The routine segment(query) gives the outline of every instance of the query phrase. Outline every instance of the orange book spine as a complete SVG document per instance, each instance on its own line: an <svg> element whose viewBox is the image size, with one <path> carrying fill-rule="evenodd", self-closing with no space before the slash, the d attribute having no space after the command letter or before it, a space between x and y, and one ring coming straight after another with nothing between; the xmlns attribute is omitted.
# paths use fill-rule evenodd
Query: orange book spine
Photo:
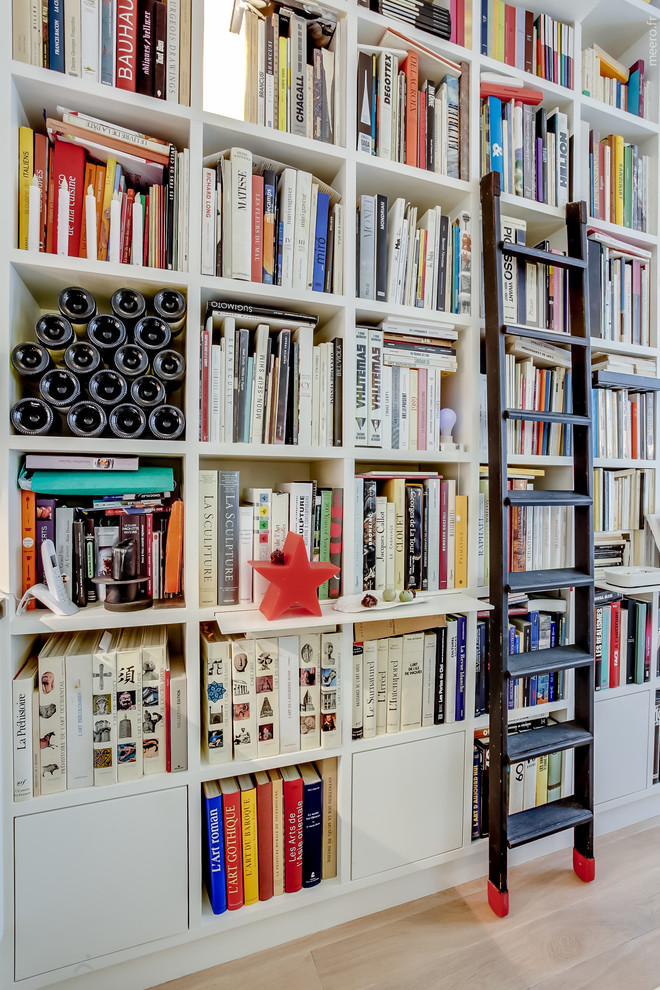
<svg viewBox="0 0 660 990"><path fill-rule="evenodd" d="M48 202L49 152L47 137L43 134L35 134L34 141L34 174L38 180L41 192L40 228L39 233L39 251L44 253L46 246L46 234Z"/></svg>
<svg viewBox="0 0 660 990"><path fill-rule="evenodd" d="M416 52L409 51L402 67L406 78L406 164L414 166L418 165L417 148L418 118L418 83L419 79L418 64L418 56Z"/></svg>
<svg viewBox="0 0 660 990"><path fill-rule="evenodd" d="M29 491L21 491L21 500L22 544L22 595L37 581L36 570L36 497L34 493ZM37 606L33 598L27 607L32 610Z"/></svg>
<svg viewBox="0 0 660 990"><path fill-rule="evenodd" d="M97 255L100 243L100 235L103 205L106 170L105 166L99 164L96 168L94 190L96 201L96 224L97 246Z"/></svg>
<svg viewBox="0 0 660 990"><path fill-rule="evenodd" d="M182 556L183 536L183 504L182 500L176 500L172 506L168 528L166 546L164 590L165 594L178 594L181 590Z"/></svg>
<svg viewBox="0 0 660 990"><path fill-rule="evenodd" d="M86 162L83 184L83 216L81 226L80 240L79 257L83 258L87 258L86 216L84 214L86 207L85 199L89 187L91 186L93 190L95 189L96 167L92 162Z"/></svg>

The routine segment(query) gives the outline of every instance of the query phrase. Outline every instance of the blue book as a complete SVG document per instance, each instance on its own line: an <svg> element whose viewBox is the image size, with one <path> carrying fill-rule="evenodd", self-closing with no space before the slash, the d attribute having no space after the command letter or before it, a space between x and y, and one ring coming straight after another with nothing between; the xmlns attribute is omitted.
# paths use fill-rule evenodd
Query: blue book
<svg viewBox="0 0 660 990"><path fill-rule="evenodd" d="M208 781L203 783L205 809L206 815L206 836L207 840L204 850L204 866L205 882L212 909L215 914L221 914L227 910L225 861L222 797L217 781Z"/></svg>
<svg viewBox="0 0 660 990"><path fill-rule="evenodd" d="M313 764L301 764L299 768L303 783L302 844L302 888L314 887L321 882L323 818L322 812L323 804L323 782Z"/></svg>
<svg viewBox="0 0 660 990"><path fill-rule="evenodd" d="M546 704L549 700L549 683L550 679L549 674L544 674L542 675L538 675L537 680L537 691L536 704Z"/></svg>
<svg viewBox="0 0 660 990"><path fill-rule="evenodd" d="M101 15L101 71L100 75L102 85L114 86L115 68L115 27L116 21L115 0L102 0Z"/></svg>
<svg viewBox="0 0 660 990"><path fill-rule="evenodd" d="M65 69L64 60L63 4L64 0L49 0L48 7L48 28L49 32L48 45L49 69L64 73Z"/></svg>
<svg viewBox="0 0 660 990"><path fill-rule="evenodd" d="M488 114L490 133L490 171L499 171L501 179L501 189L505 188L503 183L504 177L503 150L502 139L502 104L500 99L493 96L488 96Z"/></svg>
<svg viewBox="0 0 660 990"><path fill-rule="evenodd" d="M458 313L459 282L460 260L460 228L458 223L455 223L453 230L453 287L452 296L453 298L452 313Z"/></svg>
<svg viewBox="0 0 660 990"><path fill-rule="evenodd" d="M573 413L572 386L572 372L567 368L565 378L565 390L564 411L567 413ZM563 452L564 456L572 456L572 428L569 424L564 427L564 447Z"/></svg>
<svg viewBox="0 0 660 990"><path fill-rule="evenodd" d="M456 615L457 626L457 661L456 694L455 721L461 721L465 719L465 698L466 676L466 637L467 621L465 615Z"/></svg>
<svg viewBox="0 0 660 990"><path fill-rule="evenodd" d="M276 284L282 286L282 265L283 243L283 220L280 220L278 227L277 252L277 277Z"/></svg>
<svg viewBox="0 0 660 990"><path fill-rule="evenodd" d="M326 259L327 255L328 224L329 206L329 194L319 192L317 201L316 224L314 247L314 261L312 291L324 291Z"/></svg>
<svg viewBox="0 0 660 990"><path fill-rule="evenodd" d="M628 85L628 99L627 108L629 112L639 116L640 77L639 68L629 74Z"/></svg>

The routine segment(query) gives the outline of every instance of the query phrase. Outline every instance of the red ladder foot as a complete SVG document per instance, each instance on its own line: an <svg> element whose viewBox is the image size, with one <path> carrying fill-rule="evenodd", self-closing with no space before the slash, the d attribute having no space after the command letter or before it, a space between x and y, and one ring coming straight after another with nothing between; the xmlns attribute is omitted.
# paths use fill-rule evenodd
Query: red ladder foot
<svg viewBox="0 0 660 990"><path fill-rule="evenodd" d="M509 912L509 891L501 892L489 879L488 884L488 901L489 905L495 914L499 917L506 917Z"/></svg>
<svg viewBox="0 0 660 990"><path fill-rule="evenodd" d="M595 858L589 858L585 857L574 848L573 851L573 866L575 874L584 882L590 882L594 880L595 876Z"/></svg>

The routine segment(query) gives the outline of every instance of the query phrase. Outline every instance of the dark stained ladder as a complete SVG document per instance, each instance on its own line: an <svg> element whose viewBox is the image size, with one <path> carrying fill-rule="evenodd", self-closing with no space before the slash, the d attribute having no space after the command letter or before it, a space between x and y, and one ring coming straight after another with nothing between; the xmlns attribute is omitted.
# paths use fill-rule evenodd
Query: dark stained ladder
<svg viewBox="0 0 660 990"><path fill-rule="evenodd" d="M504 324L502 280L504 246L501 234L499 173L493 171L481 179L488 405L490 552L490 599L493 609L490 619L489 866L488 899L493 912L502 917L508 914L507 850L562 830L574 828L573 869L583 881L593 880L595 872L593 841L593 676L592 627L594 611L592 426L591 413L591 364L587 264L586 203L571 203L566 207L567 253L566 257L517 244L506 243L506 252L523 262L540 262L566 269L569 283L570 334ZM505 351L507 334L533 338L571 347L573 410L572 414L512 410L506 407ZM507 420L523 419L572 425L574 491L512 491L507 488ZM508 509L512 506L564 505L574 507L574 568L509 573ZM574 588L575 644L528 653L508 655L508 595L514 592L538 592L564 588ZM508 736L508 680L534 674L574 669L574 720ZM518 760L570 749L574 751L574 795L509 816L508 809L507 768Z"/></svg>

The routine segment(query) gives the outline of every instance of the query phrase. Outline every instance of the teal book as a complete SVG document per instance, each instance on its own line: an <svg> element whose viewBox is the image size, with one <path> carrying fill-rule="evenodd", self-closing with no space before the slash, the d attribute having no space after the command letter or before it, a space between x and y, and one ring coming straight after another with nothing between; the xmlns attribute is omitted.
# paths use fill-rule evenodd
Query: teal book
<svg viewBox="0 0 660 990"><path fill-rule="evenodd" d="M36 470L29 474L23 465L19 474L18 484L21 489L49 495L93 497L97 496L133 494L140 495L148 493L172 493L175 488L173 468L149 465L133 471L73 470Z"/></svg>

